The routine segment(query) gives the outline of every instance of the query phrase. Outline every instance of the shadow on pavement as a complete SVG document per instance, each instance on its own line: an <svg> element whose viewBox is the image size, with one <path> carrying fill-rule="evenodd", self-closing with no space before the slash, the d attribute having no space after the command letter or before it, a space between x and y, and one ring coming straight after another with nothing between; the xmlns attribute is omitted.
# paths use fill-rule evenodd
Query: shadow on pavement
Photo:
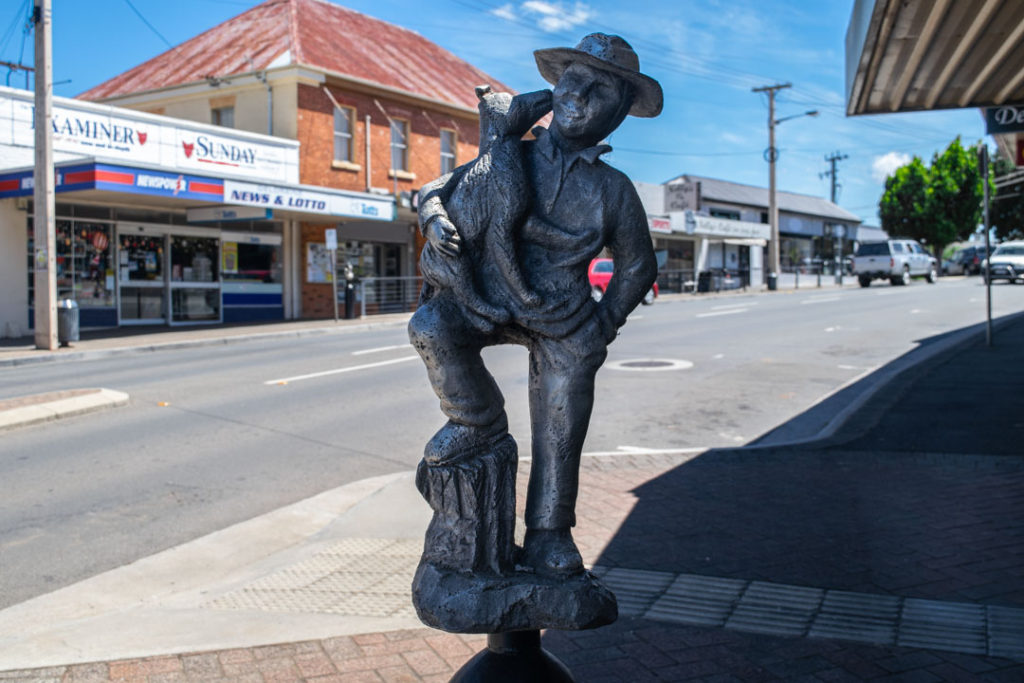
<svg viewBox="0 0 1024 683"><path fill-rule="evenodd" d="M638 502L595 564L604 566L695 574L909 597L1024 607L1024 584L1019 577L1024 558L1024 416L1024 317L1017 316L999 327L994 347L987 347L983 338L955 347L909 369L853 415L829 441L790 446L712 450L634 489ZM853 386L830 399L839 400L855 391Z"/></svg>

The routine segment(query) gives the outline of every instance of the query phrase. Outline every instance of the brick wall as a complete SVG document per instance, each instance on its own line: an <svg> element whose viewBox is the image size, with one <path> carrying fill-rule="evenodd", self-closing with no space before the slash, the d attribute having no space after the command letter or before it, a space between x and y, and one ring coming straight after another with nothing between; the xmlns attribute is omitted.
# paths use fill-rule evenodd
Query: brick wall
<svg viewBox="0 0 1024 683"><path fill-rule="evenodd" d="M339 105L355 108L352 168L337 168L334 164L334 104L320 87L298 85L298 138L300 142L300 183L356 191L366 191L366 115L370 117L372 187L409 192L440 176L440 128L455 130L457 134L456 164L462 164L476 157L479 138L478 120L474 117L454 117L448 113L427 110L422 106L331 88L331 93ZM300 257L302 265L301 310L304 318L332 318L332 288L330 283L309 283L307 275L307 243L325 243L324 230L336 225L301 223ZM375 98L389 116L409 121L409 169L414 177L394 179L389 176L391 153L390 124L375 102ZM417 232L415 247L417 257L423 245L423 238ZM339 316L344 316L344 306L340 305Z"/></svg>
<svg viewBox="0 0 1024 683"><path fill-rule="evenodd" d="M334 122L334 105L321 88L299 84L298 101L298 136L300 143L300 179L301 183L358 191L366 190L366 162L365 157L366 115L370 117L372 187L403 191L415 190L440 175L440 128L453 129L457 134L457 165L476 157L479 137L478 123L475 117L466 116L454 117L448 113L428 110L424 106L330 88L337 103L354 109L353 163L359 168L353 169L333 168ZM414 179L388 177L391 154L389 122L375 103L375 99L390 116L408 121L410 125L409 167Z"/></svg>

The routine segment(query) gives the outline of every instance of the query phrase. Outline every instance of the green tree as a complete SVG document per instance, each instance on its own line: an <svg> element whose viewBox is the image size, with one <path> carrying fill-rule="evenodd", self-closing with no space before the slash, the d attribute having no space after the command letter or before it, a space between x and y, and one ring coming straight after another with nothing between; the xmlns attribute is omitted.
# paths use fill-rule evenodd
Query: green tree
<svg viewBox="0 0 1024 683"><path fill-rule="evenodd" d="M983 188L977 155L978 144L965 149L958 136L941 154L935 153L930 167L926 167L920 158L916 157L909 163L897 169L886 181L886 189L880 201L880 216L883 228L892 235L916 239L929 246L936 258L941 260L944 247L954 241L965 239L975 231L982 217Z"/></svg>
<svg viewBox="0 0 1024 683"><path fill-rule="evenodd" d="M990 199L990 223L999 239L1024 239L1024 176L1022 179L1007 183L1002 183ZM1011 161L1003 158L997 158L993 163L991 171L995 179L1006 176L1015 171L1016 167Z"/></svg>
<svg viewBox="0 0 1024 683"><path fill-rule="evenodd" d="M927 233L927 221L926 210L928 189L930 181L929 171L920 158L915 156L912 161L898 168L886 180L884 193L880 201L879 213L882 228L892 236L902 236L914 239L922 239Z"/></svg>

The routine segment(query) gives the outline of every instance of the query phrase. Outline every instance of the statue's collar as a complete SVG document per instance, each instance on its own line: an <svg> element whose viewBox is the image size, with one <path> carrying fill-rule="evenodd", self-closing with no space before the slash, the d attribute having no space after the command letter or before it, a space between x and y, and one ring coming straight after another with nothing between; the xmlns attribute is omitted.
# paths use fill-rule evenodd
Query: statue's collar
<svg viewBox="0 0 1024 683"><path fill-rule="evenodd" d="M547 128L540 126L536 126L532 131L537 141L538 148L548 161L554 161L556 154L561 150L557 150L552 136ZM571 164L576 158L580 158L592 165L597 161L600 156L613 150L609 145L604 144L600 144L582 150L577 153L568 155Z"/></svg>

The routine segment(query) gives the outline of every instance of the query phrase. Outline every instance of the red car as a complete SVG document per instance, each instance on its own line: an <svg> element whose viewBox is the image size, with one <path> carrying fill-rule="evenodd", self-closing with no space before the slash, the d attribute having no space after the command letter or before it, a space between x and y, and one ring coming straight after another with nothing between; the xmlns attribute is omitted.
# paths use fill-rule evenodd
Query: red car
<svg viewBox="0 0 1024 683"><path fill-rule="evenodd" d="M613 273L613 263L612 259L602 258L596 258L590 264L588 270L588 277L594 299L600 301L605 292ZM642 304L650 306L658 295L658 286L656 282L642 300Z"/></svg>

